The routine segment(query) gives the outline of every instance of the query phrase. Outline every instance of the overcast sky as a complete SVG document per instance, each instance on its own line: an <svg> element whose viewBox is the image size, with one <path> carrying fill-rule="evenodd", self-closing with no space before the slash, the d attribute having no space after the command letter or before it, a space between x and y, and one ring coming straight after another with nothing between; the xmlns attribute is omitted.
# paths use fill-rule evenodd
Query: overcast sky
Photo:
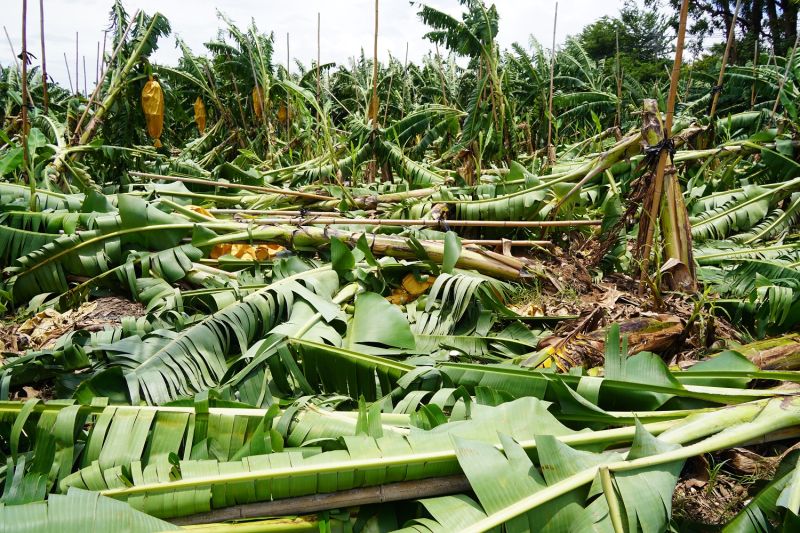
<svg viewBox="0 0 800 533"><path fill-rule="evenodd" d="M131 14L139 7L148 13L159 11L169 19L174 35L162 40L154 59L157 63L175 63L179 55L175 47L174 34L182 37L197 54L206 53L203 44L215 36L220 25L216 15L217 8L241 26L247 25L252 17L261 31L275 33L275 61L285 62L287 31L290 35L290 55L306 63L316 58L316 36L317 12L321 13L321 61L343 63L363 49L371 56L374 12L374 0L195 0L187 1L165 0L128 0L123 3ZM102 48L103 30L107 27L111 0L44 0L46 45L49 73L59 82L68 83L64 56L66 52L72 72L75 64L75 31L79 32L79 72L82 81L84 55L90 90L94 80L98 42ZM380 4L379 52L384 61L390 52L397 57L403 57L408 42L410 60L419 59L431 46L423 37L426 29L415 13L419 10L407 0L383 0ZM550 0L494 0L500 15L499 43L505 48L515 41L525 45L531 35L550 47L555 2ZM559 43L599 17L617 14L625 0L560 0L559 5L557 39ZM2 0L2 23L7 29L17 54L20 50L22 0ZM28 44L30 52L40 58L39 1L28 0ZM460 14L461 8L457 0L428 0L428 4L454 15ZM0 44L0 64L7 65L12 61L12 54L4 35Z"/></svg>

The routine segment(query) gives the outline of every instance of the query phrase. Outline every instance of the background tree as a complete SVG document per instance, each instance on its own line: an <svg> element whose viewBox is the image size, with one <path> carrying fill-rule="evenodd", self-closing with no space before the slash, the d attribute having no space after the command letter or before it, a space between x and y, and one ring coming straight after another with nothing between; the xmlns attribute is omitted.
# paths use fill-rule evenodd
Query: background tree
<svg viewBox="0 0 800 533"><path fill-rule="evenodd" d="M739 36L738 45L732 51L732 62L743 62L752 57L755 43L760 42L777 55L787 56L797 36L798 1L794 0L743 0L741 12L736 21ZM702 48L704 38L716 32L726 32L733 18L736 0L697 0L690 3L690 22L689 31L695 38L694 48L698 49ZM669 0L669 5L674 11L676 21L680 0ZM659 0L647 0L647 5L654 9L658 8Z"/></svg>
<svg viewBox="0 0 800 533"><path fill-rule="evenodd" d="M589 56L596 61L615 58L618 36L619 42L620 64L625 73L642 83L648 83L666 78L664 67L669 61L669 55L672 49L673 31L671 30L669 18L656 9L642 8L634 1L628 0L620 11L619 15L615 17L604 16L586 27L577 35L577 40ZM606 61L609 70L613 69L614 61Z"/></svg>

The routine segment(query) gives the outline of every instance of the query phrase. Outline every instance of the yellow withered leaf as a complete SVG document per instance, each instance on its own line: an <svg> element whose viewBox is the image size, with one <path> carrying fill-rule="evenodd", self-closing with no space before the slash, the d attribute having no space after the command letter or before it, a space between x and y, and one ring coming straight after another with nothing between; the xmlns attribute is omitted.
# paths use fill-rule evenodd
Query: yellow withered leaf
<svg viewBox="0 0 800 533"><path fill-rule="evenodd" d="M194 116L200 135L204 134L206 126L206 110L202 99L198 96L195 101L193 106L194 108Z"/></svg>
<svg viewBox="0 0 800 533"><path fill-rule="evenodd" d="M164 109L164 102L163 93L159 83L151 75L143 88L141 95L142 106L145 116L147 130L150 137L154 139L154 147L161 147L160 137L163 131Z"/></svg>

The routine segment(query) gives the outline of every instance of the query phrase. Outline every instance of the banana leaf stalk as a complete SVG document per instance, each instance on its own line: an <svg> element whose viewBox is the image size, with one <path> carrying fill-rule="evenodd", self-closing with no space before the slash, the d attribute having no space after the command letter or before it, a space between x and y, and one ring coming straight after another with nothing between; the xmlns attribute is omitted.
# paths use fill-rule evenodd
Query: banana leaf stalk
<svg viewBox="0 0 800 533"><path fill-rule="evenodd" d="M337 200L329 196L271 187L222 182L189 177L173 176L164 175L132 171L128 173L134 176L157 180L174 181L193 184L206 185L212 187L238 189L263 193L297 197L315 200Z"/></svg>
<svg viewBox="0 0 800 533"><path fill-rule="evenodd" d="M423 198L431 196L441 190L437 187L428 187L426 188L416 189L392 193L380 194L372 196L353 198L356 206L364 208L371 205L384 203L391 204L402 202L410 199ZM321 209L337 209L342 201L338 200L322 202L313 205Z"/></svg>
<svg viewBox="0 0 800 533"><path fill-rule="evenodd" d="M639 144L643 135L637 132L626 137L618 142L608 150L602 153L593 161L589 162L589 168L579 182L574 185L561 199L552 210L551 217L555 216L562 205L566 202L588 182L595 177L601 174L607 169L611 168L614 164L633 154L639 152ZM574 175L578 170L568 175ZM583 170L586 166L580 168Z"/></svg>
<svg viewBox="0 0 800 533"><path fill-rule="evenodd" d="M762 439L772 433L796 425L800 422L800 400L795 396L790 398L758 401L695 415L679 421L665 421L637 426L653 434L660 434L663 441L675 444L684 444L706 438L695 444L655 456L629 461L620 461L607 464L611 473L650 467L733 446L756 439ZM411 475L424 475L417 469L417 474L411 474L413 465L437 466L436 471L454 473L459 471L455 446L445 449L430 451L413 451L399 455L356 459L348 457L328 462L311 462L294 466L266 468L157 482L145 482L131 486L123 486L101 490L103 495L126 500L135 505L139 501L137 497L196 490L206 487L245 484L260 481L272 480L273 484L278 482L337 473L343 476L350 472L399 467ZM597 473L597 465L518 503L491 519L500 521L494 524L483 523L474 531L483 531L576 488L591 482ZM637 433L637 427L628 427L555 436L562 443L575 447L605 448L629 443ZM519 441L520 446L530 454L537 447L535 438ZM361 480L362 486L371 485L367 480ZM501 448L501 443L495 443L494 447Z"/></svg>
<svg viewBox="0 0 800 533"><path fill-rule="evenodd" d="M673 428L661 434L659 439L667 443L683 444L697 440L697 433L693 434L700 424L707 424L709 437L696 443L653 455L592 466L560 481L492 514L462 530L471 533L480 533L499 526L510 520L578 488L593 482L599 476L601 467L612 474L625 472L654 470L664 465L707 453L731 448L800 423L800 397L794 397L790 400L772 400L753 416L752 410L735 411L741 406L711 414L700 415L684 425Z"/></svg>
<svg viewBox="0 0 800 533"><path fill-rule="evenodd" d="M195 414L197 410L193 407L178 405L115 405L110 406L96 405L81 405L77 408L82 414L97 415L108 410L143 412L184 413ZM268 409L253 407L209 407L207 413L214 415L232 415L259 418L264 418L268 413ZM71 404L53 402L37 402L31 409L31 413L59 412ZM22 411L26 401L0 400L0 414L9 415L17 415ZM381 419L388 424L403 426L409 425L409 415L394 413L381 413ZM327 415L335 412L335 417L340 417L356 419L359 412L343 411L327 411L309 406L309 409L319 414Z"/></svg>
<svg viewBox="0 0 800 533"><path fill-rule="evenodd" d="M234 513L230 513L231 518L223 518L229 515L216 514L210 522L200 521L193 522L174 520L175 524L183 525L182 530L192 533L318 533L323 530L332 533L344 533L352 530L349 520L343 521L337 518L329 517L323 521L316 515L291 516L264 520L248 520L238 523L229 521L247 518L243 516L237 517ZM253 514L250 518L259 518L268 515L263 514ZM197 524L195 525L184 525L182 524Z"/></svg>
<svg viewBox="0 0 800 533"><path fill-rule="evenodd" d="M763 370L800 370L800 334L791 334L779 338L760 340L735 349Z"/></svg>
<svg viewBox="0 0 800 533"><path fill-rule="evenodd" d="M138 495L162 493L228 483L250 482L258 480L275 480L327 473L343 473L372 468L405 467L412 465L450 464L454 466L457 460L455 449L419 452L407 454L373 458L347 459L320 464L307 464L299 466L292 466L180 479L160 483L156 482L102 490L102 495L123 499ZM562 442L571 446L616 445L630 443L635 433L635 427L627 427L566 435L556 437ZM661 421L643 426L652 434L660 434L678 425L681 421ZM707 429L694 424L687 433L696 439L708 435ZM754 410L760 410L752 404L745 404L746 408L736 411L741 416L746 413L752 416ZM525 450L533 450L537 447L535 440L524 440L520 444ZM744 406L735 406L732 410L740 409ZM763 408L763 402L758 406Z"/></svg>
<svg viewBox="0 0 800 533"><path fill-rule="evenodd" d="M289 248L302 249L313 249L328 245L333 237L337 238L354 246L364 233L346 231L310 226L292 226L284 225L249 227L244 224L203 224L211 229L234 230L240 231L196 243L199 247L210 247L239 240L247 241L258 240L279 243ZM475 270L483 274L503 279L512 280L525 276L525 262L515 258L506 258L502 261L477 251L464 249L459 256L455 266L467 270ZM369 241L372 252L378 255L413 260L419 258L419 252L407 239L371 234ZM440 265L444 258L445 242L417 241L427 258Z"/></svg>

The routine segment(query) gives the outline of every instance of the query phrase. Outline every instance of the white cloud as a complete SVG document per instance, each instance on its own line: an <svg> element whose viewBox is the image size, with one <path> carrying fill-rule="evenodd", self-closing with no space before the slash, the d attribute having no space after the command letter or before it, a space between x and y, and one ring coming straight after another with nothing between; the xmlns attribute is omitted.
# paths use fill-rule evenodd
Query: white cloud
<svg viewBox="0 0 800 533"><path fill-rule="evenodd" d="M220 24L216 16L217 8L242 26L247 25L252 17L261 31L275 33L275 62L285 63L286 58L286 32L290 35L290 55L306 63L317 56L317 12L321 13L321 60L343 63L363 49L371 57L374 19L374 0L234 0L202 0L186 1L164 0L126 0L125 7L132 14L137 8L149 13L159 11L169 19L174 33L184 39L196 53L204 52L203 43L215 37ZM85 56L87 75L90 88L95 77L95 66L98 42L102 43L111 4L111 0L45 0L45 28L48 71L59 82L68 83L64 56L66 52L71 71L75 68L75 31L79 33L80 56ZM418 60L432 46L423 38L426 28L416 15L417 8L405 0L383 0L380 5L379 32L379 54L385 60L390 52L396 57L403 57L408 43L410 60ZM501 17L499 39L501 46L507 47L515 41L526 45L531 35L548 47L552 37L554 2L539 0L494 0ZM559 5L557 41L560 42L600 16L617 14L624 0L562 0ZM22 0L11 0L14 5L3 7L3 19L18 55L20 50ZM38 59L40 55L39 8L35 0L28 2L28 48ZM171 37L162 41L154 60L163 63L174 63L179 55ZM428 4L457 16L462 10L457 0L429 0ZM7 65L13 60L7 41L0 45L0 64ZM83 80L82 58L78 72Z"/></svg>

